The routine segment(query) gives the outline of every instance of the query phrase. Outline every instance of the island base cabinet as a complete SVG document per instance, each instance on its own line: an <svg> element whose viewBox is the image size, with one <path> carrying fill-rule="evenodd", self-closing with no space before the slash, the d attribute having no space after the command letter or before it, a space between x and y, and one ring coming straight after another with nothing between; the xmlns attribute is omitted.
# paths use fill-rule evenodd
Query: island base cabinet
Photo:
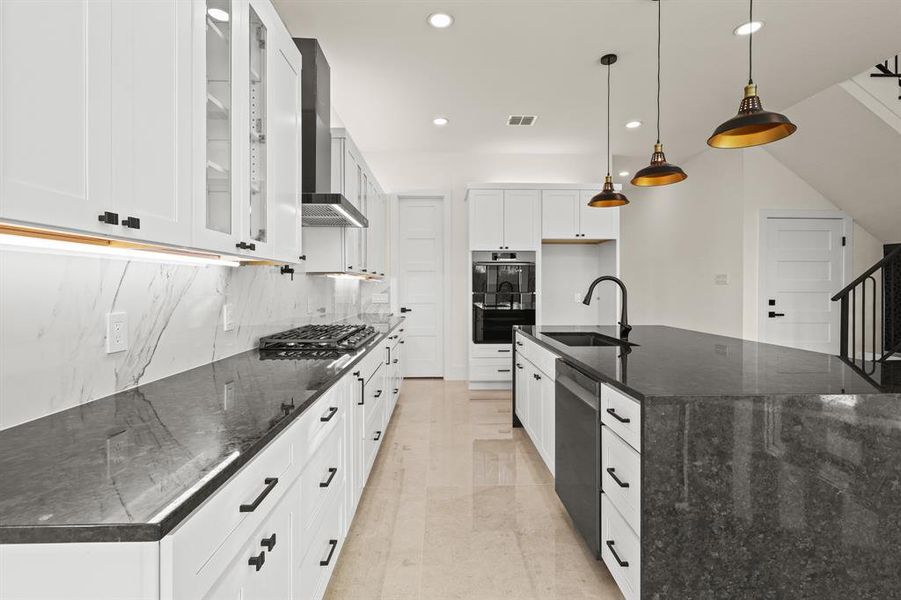
<svg viewBox="0 0 901 600"><path fill-rule="evenodd" d="M638 600L640 596L640 544L639 539L629 526L626 521L610 501L607 495L601 493L601 556L621 591L627 600Z"/></svg>
<svg viewBox="0 0 901 600"><path fill-rule="evenodd" d="M0 600L45 600L49 598L64 598L74 600L118 600L122 598L154 600L159 597L159 561L158 542L124 542L114 543L0 544Z"/></svg>

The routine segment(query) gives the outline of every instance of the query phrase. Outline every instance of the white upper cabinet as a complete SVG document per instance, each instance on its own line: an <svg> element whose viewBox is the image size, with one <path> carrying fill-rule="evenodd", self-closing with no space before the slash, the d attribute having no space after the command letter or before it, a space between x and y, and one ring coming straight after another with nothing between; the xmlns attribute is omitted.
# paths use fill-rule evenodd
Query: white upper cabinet
<svg viewBox="0 0 901 600"><path fill-rule="evenodd" d="M192 43L191 4L173 0L150 0L143 2L78 1L38 2L14 0L0 3L2 50L2 123L0 127L0 153L3 157L0 216L8 219L75 230L189 246L191 239L191 163L193 118L191 104Z"/></svg>
<svg viewBox="0 0 901 600"><path fill-rule="evenodd" d="M579 226L579 220L580 210L579 206L580 194L579 190L543 190L542 195L542 238L551 240L574 239L580 237Z"/></svg>
<svg viewBox="0 0 901 600"><path fill-rule="evenodd" d="M493 250L504 249L504 190L471 190L468 197L470 205L470 249L475 250Z"/></svg>
<svg viewBox="0 0 901 600"><path fill-rule="evenodd" d="M619 208L601 208L591 207L587 204L597 192L589 190L582 190L579 205L580 224L579 231L585 239L619 239Z"/></svg>
<svg viewBox="0 0 901 600"><path fill-rule="evenodd" d="M106 233L149 241L187 246L191 244L192 190L192 130L194 123L192 107L192 4L178 0L148 0L140 2L111 2L111 157L110 170L112 195L109 210L119 213L119 225L108 224L100 229Z"/></svg>
<svg viewBox="0 0 901 600"><path fill-rule="evenodd" d="M504 243L505 249L516 250L537 250L540 245L541 235L540 212L540 193L536 190L504 190Z"/></svg>
<svg viewBox="0 0 901 600"><path fill-rule="evenodd" d="M469 191L468 198L470 205L470 249L475 250L537 250L540 245L541 234L540 223L540 193L536 190L476 190Z"/></svg>

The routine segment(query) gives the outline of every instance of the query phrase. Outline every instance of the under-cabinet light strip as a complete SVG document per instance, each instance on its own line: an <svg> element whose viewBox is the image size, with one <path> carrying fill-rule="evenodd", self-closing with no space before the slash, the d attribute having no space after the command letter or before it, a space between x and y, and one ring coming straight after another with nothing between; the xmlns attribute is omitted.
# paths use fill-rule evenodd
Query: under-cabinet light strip
<svg viewBox="0 0 901 600"><path fill-rule="evenodd" d="M117 245L111 240L96 238L73 236L42 230L30 230L5 227L0 224L0 247L11 250L58 254L74 254L116 259L150 262L161 262L197 266L221 266L238 267L241 263L236 259L226 258L216 255L204 255L199 253L170 251L149 246L145 249L139 246Z"/></svg>
<svg viewBox="0 0 901 600"><path fill-rule="evenodd" d="M338 205L334 205L334 209L340 213L357 227L363 227L363 225L350 214L347 210L342 207Z"/></svg>

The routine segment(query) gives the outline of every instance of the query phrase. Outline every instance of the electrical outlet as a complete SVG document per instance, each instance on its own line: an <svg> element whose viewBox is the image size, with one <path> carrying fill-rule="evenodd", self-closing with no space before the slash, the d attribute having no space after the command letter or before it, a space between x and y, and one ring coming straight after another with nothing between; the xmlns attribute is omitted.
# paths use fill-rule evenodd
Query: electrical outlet
<svg viewBox="0 0 901 600"><path fill-rule="evenodd" d="M719 285L724 286L729 284L729 277L727 273L717 273L714 278L715 285Z"/></svg>
<svg viewBox="0 0 901 600"><path fill-rule="evenodd" d="M234 381L229 381L224 384L223 393L223 409L228 410L230 406L234 404L235 398L235 391L236 385Z"/></svg>
<svg viewBox="0 0 901 600"><path fill-rule="evenodd" d="M230 303L226 303L223 307L223 311L222 315L223 319L223 330L226 332L232 331L234 328L234 305Z"/></svg>
<svg viewBox="0 0 901 600"><path fill-rule="evenodd" d="M574 292L574 301L577 303L581 303L583 299L582 294L581 296L580 292Z"/></svg>
<svg viewBox="0 0 901 600"><path fill-rule="evenodd" d="M128 347L127 322L127 313L122 312L116 313L107 313L106 345L107 354L125 351Z"/></svg>

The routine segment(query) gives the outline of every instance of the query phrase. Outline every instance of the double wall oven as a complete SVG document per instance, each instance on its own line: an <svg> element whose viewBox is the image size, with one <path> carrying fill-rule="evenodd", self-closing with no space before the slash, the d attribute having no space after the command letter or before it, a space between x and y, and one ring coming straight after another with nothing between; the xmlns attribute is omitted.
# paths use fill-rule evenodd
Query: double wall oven
<svg viewBox="0 0 901 600"><path fill-rule="evenodd" d="M510 344L513 340L513 325L535 325L535 252L474 252L472 268L472 295L473 342L477 344Z"/></svg>

